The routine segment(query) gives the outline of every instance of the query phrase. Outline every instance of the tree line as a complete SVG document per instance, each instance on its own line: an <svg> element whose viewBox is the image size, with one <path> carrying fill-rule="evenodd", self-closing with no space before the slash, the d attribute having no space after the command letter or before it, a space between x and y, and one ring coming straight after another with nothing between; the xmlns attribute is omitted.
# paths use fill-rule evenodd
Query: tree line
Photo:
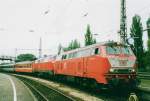
<svg viewBox="0 0 150 101"><path fill-rule="evenodd" d="M150 70L150 18L148 18L145 24L146 24L147 28L145 29L144 29L141 21L141 17L139 15L135 15L132 19L132 24L130 30L130 36L134 41L132 45L131 43L131 46L135 55L136 55L137 59L137 64L140 71L145 71ZM147 49L144 48L143 43L143 35L144 31L146 31L148 36L147 47Z"/></svg>
<svg viewBox="0 0 150 101"><path fill-rule="evenodd" d="M60 54L62 50L63 51L68 51L73 49L80 48L81 47L80 42L79 43L77 39L72 40L70 43L69 43L67 47L64 47L60 44L59 43L58 50L58 54ZM85 43L85 46L91 45L96 43L96 39L92 37L94 36L93 35L90 28L90 25L87 25L87 27L86 32L84 36L85 40L84 38L85 42L84 45Z"/></svg>
<svg viewBox="0 0 150 101"><path fill-rule="evenodd" d="M59 43L58 49L58 53L56 54L59 54L63 51L68 51L73 49L80 48L81 47L80 42L76 39L72 40L69 44L68 47L64 47L60 44ZM91 45L96 43L96 39L93 38L93 34L92 34L90 29L90 25L87 25L87 29L85 35L85 46ZM37 59L35 55L31 54L21 54L16 57L16 62L27 61L32 61Z"/></svg>

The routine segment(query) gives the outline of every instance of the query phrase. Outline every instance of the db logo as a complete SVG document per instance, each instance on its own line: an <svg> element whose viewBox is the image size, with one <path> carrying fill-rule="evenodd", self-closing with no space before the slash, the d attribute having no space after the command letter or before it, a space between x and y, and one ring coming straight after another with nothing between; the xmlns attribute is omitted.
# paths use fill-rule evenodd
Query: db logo
<svg viewBox="0 0 150 101"><path fill-rule="evenodd" d="M120 60L119 63L121 66L126 66L127 65L127 61L125 60Z"/></svg>

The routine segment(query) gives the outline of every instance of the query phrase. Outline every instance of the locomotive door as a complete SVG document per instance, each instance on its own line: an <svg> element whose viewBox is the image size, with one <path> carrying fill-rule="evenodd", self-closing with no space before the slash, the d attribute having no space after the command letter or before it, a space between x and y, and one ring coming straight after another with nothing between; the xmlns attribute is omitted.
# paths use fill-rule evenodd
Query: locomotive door
<svg viewBox="0 0 150 101"><path fill-rule="evenodd" d="M78 62L77 69L77 75L79 76L83 76L84 74L84 58L80 58L76 61L78 61L77 64Z"/></svg>
<svg viewBox="0 0 150 101"><path fill-rule="evenodd" d="M83 65L84 63L83 68L83 76L86 77L87 75L87 62L88 58L84 57L86 58L83 58Z"/></svg>
<svg viewBox="0 0 150 101"><path fill-rule="evenodd" d="M87 71L86 64L87 58L81 57L83 58L78 59L78 60L77 64L78 62L77 69L77 76L79 76L86 77Z"/></svg>

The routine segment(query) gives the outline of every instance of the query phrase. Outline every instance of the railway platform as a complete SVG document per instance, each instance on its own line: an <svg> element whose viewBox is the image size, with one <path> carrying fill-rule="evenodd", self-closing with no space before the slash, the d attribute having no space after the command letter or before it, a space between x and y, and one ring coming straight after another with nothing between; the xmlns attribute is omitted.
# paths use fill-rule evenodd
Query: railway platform
<svg viewBox="0 0 150 101"><path fill-rule="evenodd" d="M28 88L18 79L12 76L6 74L0 73L0 101L37 101L33 94L32 93L29 88Z"/></svg>

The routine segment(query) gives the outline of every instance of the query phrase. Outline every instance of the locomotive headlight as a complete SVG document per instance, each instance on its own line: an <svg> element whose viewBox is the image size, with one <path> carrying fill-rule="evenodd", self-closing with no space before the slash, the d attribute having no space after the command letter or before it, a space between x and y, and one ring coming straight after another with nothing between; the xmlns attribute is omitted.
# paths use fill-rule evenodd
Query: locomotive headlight
<svg viewBox="0 0 150 101"><path fill-rule="evenodd" d="M114 72L116 70L112 68L111 67L110 72Z"/></svg>
<svg viewBox="0 0 150 101"><path fill-rule="evenodd" d="M132 69L132 72L135 72L135 69Z"/></svg>
<svg viewBox="0 0 150 101"><path fill-rule="evenodd" d="M130 69L130 72L135 72L135 69Z"/></svg>

